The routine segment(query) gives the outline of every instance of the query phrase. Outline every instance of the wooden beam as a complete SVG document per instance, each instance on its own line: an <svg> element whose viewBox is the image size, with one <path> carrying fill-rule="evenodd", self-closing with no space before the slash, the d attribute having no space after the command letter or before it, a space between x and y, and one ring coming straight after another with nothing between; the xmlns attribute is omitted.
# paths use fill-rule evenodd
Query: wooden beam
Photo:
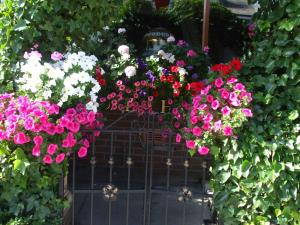
<svg viewBox="0 0 300 225"><path fill-rule="evenodd" d="M210 0L204 0L203 17L202 34L202 49L206 46L208 46L209 30L209 25L210 9Z"/></svg>

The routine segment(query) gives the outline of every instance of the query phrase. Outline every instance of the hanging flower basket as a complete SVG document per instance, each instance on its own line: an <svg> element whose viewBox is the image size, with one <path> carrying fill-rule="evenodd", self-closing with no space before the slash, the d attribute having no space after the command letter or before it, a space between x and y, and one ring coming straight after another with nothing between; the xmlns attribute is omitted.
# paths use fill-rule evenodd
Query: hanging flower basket
<svg viewBox="0 0 300 225"><path fill-rule="evenodd" d="M155 5L157 9L164 8L164 7L168 7L169 3L169 0L155 0Z"/></svg>

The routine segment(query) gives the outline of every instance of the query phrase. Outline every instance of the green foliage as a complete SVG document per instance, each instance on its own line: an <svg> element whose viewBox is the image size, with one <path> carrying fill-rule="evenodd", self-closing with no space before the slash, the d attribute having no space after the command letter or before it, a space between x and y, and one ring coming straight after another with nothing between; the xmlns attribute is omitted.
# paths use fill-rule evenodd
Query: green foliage
<svg viewBox="0 0 300 225"><path fill-rule="evenodd" d="M212 172L215 178L212 184L215 192L215 204L226 224L259 224L263 225L272 224L300 224L300 120L299 116L300 108L300 89L299 85L300 79L300 18L299 14L300 5L298 0L287 0L283 1L260 1L261 11L255 16L257 27L257 35L254 44L254 50L248 58L248 63L244 71L245 78L253 88L255 113L254 118L245 128L244 132L241 132L237 141L225 145L222 150L222 154L215 155L215 159Z"/></svg>
<svg viewBox="0 0 300 225"><path fill-rule="evenodd" d="M62 166L54 165L50 167L44 165L36 159L31 157L22 149L18 148L13 151L2 141L0 144L0 196L0 224L7 225L36 225L49 224L53 225L57 224L61 224L61 214L63 207L63 199L60 198L58 194L58 184L64 170Z"/></svg>
<svg viewBox="0 0 300 225"><path fill-rule="evenodd" d="M76 43L78 47L82 47L86 52L100 50L95 47L95 43L91 41L91 36L101 30L100 28L105 25L118 14L118 6L123 2L119 0L108 1L104 0L90 0L86 1L76 0L69 1L53 0L3 0L0 4L0 85L1 83L0 92L12 89L12 81L14 78L15 70L14 65L23 55L24 51L30 49L34 43L39 43L41 52L50 52L55 50L62 51L71 43Z"/></svg>

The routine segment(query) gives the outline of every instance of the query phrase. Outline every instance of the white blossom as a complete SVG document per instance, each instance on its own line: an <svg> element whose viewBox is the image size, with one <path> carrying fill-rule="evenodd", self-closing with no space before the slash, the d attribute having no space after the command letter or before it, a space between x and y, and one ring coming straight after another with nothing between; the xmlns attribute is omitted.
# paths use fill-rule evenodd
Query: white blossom
<svg viewBox="0 0 300 225"><path fill-rule="evenodd" d="M130 78L136 75L136 68L133 66L130 66L126 67L124 71L127 77Z"/></svg>
<svg viewBox="0 0 300 225"><path fill-rule="evenodd" d="M118 30L118 34L122 34L126 32L126 29L124 28L119 28Z"/></svg>
<svg viewBox="0 0 300 225"><path fill-rule="evenodd" d="M170 43L175 42L175 37L171 35L171 37L170 35L167 39L167 42Z"/></svg>
<svg viewBox="0 0 300 225"><path fill-rule="evenodd" d="M129 54L129 47L126 45L122 45L118 47L118 51L120 55Z"/></svg>

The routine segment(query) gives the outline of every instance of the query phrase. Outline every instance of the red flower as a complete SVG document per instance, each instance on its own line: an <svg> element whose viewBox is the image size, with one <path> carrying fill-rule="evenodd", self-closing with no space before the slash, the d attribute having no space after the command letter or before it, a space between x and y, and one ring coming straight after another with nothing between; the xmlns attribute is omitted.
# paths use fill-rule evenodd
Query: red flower
<svg viewBox="0 0 300 225"><path fill-rule="evenodd" d="M178 97L180 94L180 90L176 89L175 88L173 95L174 97Z"/></svg>
<svg viewBox="0 0 300 225"><path fill-rule="evenodd" d="M102 79L98 80L98 82L100 85L101 86L106 86L106 82L105 79Z"/></svg>
<svg viewBox="0 0 300 225"><path fill-rule="evenodd" d="M96 78L98 79L102 79L103 77L102 73L101 72L101 68L100 70L98 66L96 69Z"/></svg>
<svg viewBox="0 0 300 225"><path fill-rule="evenodd" d="M231 66L235 68L235 70L239 71L242 67L242 63L241 63L240 59L236 58L234 58L230 63Z"/></svg>
<svg viewBox="0 0 300 225"><path fill-rule="evenodd" d="M174 89L179 89L181 86L180 82L176 81L175 83L174 81L173 88Z"/></svg>
<svg viewBox="0 0 300 225"><path fill-rule="evenodd" d="M158 91L156 90L154 90L152 95L154 96L152 97L156 97L155 98L159 96Z"/></svg>
<svg viewBox="0 0 300 225"><path fill-rule="evenodd" d="M165 82L167 79L165 75L163 75L160 77L160 81Z"/></svg>
<svg viewBox="0 0 300 225"><path fill-rule="evenodd" d="M192 91L199 92L203 89L204 85L204 83L199 81L200 82L194 82L190 83L190 88Z"/></svg>
<svg viewBox="0 0 300 225"><path fill-rule="evenodd" d="M189 91L191 88L191 84L189 83L188 82L185 88L185 90Z"/></svg>
<svg viewBox="0 0 300 225"><path fill-rule="evenodd" d="M174 78L173 75L169 75L167 78L167 79L169 83L173 83L174 82Z"/></svg>
<svg viewBox="0 0 300 225"><path fill-rule="evenodd" d="M176 66L171 66L170 70L171 70L172 73L177 73L178 71L178 67Z"/></svg>

